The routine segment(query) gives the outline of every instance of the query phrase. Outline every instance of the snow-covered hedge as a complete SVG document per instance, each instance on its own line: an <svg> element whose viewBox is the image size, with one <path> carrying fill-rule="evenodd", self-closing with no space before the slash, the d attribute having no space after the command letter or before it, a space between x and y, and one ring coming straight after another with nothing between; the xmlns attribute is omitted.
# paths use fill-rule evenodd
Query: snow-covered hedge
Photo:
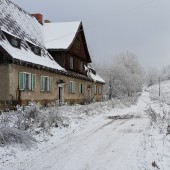
<svg viewBox="0 0 170 170"><path fill-rule="evenodd" d="M32 136L27 133L20 130L15 129L15 128L8 127L2 126L4 127L0 127L0 144L1 148L3 146L14 144L19 144L28 148L29 148L36 144L36 141Z"/></svg>

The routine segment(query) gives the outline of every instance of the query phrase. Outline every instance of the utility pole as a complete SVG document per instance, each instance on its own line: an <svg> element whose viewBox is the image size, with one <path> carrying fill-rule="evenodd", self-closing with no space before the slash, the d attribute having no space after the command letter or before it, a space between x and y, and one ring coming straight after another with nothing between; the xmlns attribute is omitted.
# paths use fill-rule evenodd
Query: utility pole
<svg viewBox="0 0 170 170"><path fill-rule="evenodd" d="M160 83L160 77L159 80L159 98L161 94L160 95L161 90Z"/></svg>
<svg viewBox="0 0 170 170"><path fill-rule="evenodd" d="M109 87L110 88L109 91L109 100L111 100L112 96L112 84L111 80L112 82L111 78L111 74L110 74Z"/></svg>

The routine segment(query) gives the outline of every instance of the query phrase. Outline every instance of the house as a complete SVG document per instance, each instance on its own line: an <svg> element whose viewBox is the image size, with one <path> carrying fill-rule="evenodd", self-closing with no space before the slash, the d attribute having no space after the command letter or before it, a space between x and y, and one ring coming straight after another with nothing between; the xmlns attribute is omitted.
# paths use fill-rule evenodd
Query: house
<svg viewBox="0 0 170 170"><path fill-rule="evenodd" d="M3 0L0 5L0 82L0 108L7 107L18 104L26 105L31 101L39 102L45 104L58 100L62 103L66 102L69 103L84 103L93 100L100 101L102 98L102 89L105 82L96 72L94 68L90 65L91 60L87 45L83 28L82 22L58 23L44 23L42 14L30 14L15 4L8 0Z"/></svg>

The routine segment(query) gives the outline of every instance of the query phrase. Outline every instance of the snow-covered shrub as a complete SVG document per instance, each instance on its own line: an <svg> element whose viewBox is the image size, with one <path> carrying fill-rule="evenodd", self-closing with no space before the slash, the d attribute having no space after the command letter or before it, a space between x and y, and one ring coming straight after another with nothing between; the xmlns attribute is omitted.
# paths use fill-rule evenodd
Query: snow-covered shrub
<svg viewBox="0 0 170 170"><path fill-rule="evenodd" d="M0 117L0 125L3 126L8 126L10 122L10 115L7 113L3 113L3 111Z"/></svg>
<svg viewBox="0 0 170 170"><path fill-rule="evenodd" d="M25 117L28 119L35 119L40 112L40 105L33 102L32 102L30 103L29 104L29 105L25 107L24 112Z"/></svg>
<svg viewBox="0 0 170 170"><path fill-rule="evenodd" d="M43 128L44 129L52 127L67 126L68 126L68 119L61 115L58 110L58 107L52 107L47 109L41 110L41 114L40 112L37 117L36 122L38 126Z"/></svg>
<svg viewBox="0 0 170 170"><path fill-rule="evenodd" d="M159 110L153 109L150 105L148 108L146 111L146 112L148 115L150 119L150 122L151 126L156 126L159 130L160 133L162 133L166 134L168 124L169 126L170 124L170 112L168 112L162 107L164 106L158 105L163 108L161 109L163 110Z"/></svg>
<svg viewBox="0 0 170 170"><path fill-rule="evenodd" d="M19 107L16 113L16 119L14 125L15 128L23 130L26 130L34 126L35 121L40 113L41 113L40 106L39 104L35 104L34 102L30 102L28 106L24 107Z"/></svg>
<svg viewBox="0 0 170 170"><path fill-rule="evenodd" d="M31 136L28 133L18 130L14 128L6 127L0 127L0 146L2 147L7 145L18 144L19 144L25 147L29 148L35 145L36 144L36 140Z"/></svg>
<svg viewBox="0 0 170 170"><path fill-rule="evenodd" d="M46 108L41 107L41 105L31 102L29 105L23 108L19 108L17 112L16 113L16 119L14 123L14 127L18 129L25 130L30 129L28 130L34 131L35 128L41 128L44 130L49 130L50 126L51 127L68 126L68 121L64 117L59 114L58 109L59 106L56 103L52 105L53 107L50 105Z"/></svg>

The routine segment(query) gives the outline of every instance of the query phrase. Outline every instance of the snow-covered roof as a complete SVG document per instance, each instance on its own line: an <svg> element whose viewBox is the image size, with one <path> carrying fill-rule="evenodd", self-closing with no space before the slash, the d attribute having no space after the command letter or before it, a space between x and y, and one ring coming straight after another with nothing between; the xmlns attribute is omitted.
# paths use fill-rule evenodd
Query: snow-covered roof
<svg viewBox="0 0 170 170"><path fill-rule="evenodd" d="M71 44L73 41L80 26L81 22L64 22L60 23L44 23L43 28L44 33L45 43L47 49L68 49L68 48Z"/></svg>
<svg viewBox="0 0 170 170"><path fill-rule="evenodd" d="M42 31L42 25L40 24L39 23L36 18L32 16L21 8L19 7L15 4L8 0L1 0L0 3L0 28L6 32L8 32L20 38L21 39L27 39L34 44L36 44L39 46L45 46Z"/></svg>
<svg viewBox="0 0 170 170"><path fill-rule="evenodd" d="M90 77L93 81L98 82L105 83L105 82L96 72L96 71L92 65L93 64L88 64L87 68L86 66L87 70L87 74L89 78Z"/></svg>
<svg viewBox="0 0 170 170"><path fill-rule="evenodd" d="M94 74L91 72L89 72L88 75L92 80L93 78L93 81L98 82L105 83L105 81L97 74L98 73Z"/></svg>
<svg viewBox="0 0 170 170"><path fill-rule="evenodd" d="M7 40L1 40L0 43L0 47L1 45L4 49L6 51L15 59L22 60L20 61L25 61L30 63L39 65L54 69L59 70L63 70L64 72L64 69L51 57L45 54L43 54L40 56L36 55L32 52L30 48L26 48L26 49L22 47L19 49L20 48L16 48L12 46L11 45Z"/></svg>
<svg viewBox="0 0 170 170"><path fill-rule="evenodd" d="M11 45L7 39L3 40L2 37L0 41L0 46L2 46L13 58L27 62L39 65L58 70L64 70L50 55L45 47L45 45L43 35L43 29L42 25L38 22L36 18L32 16L28 13L10 1L8 0L0 0L0 32L1 30L4 32L21 40L21 44L25 44L28 45L28 42L32 44L32 46L36 46L40 47L42 52L41 56L37 55L36 56L29 46L26 48L21 47L20 49L12 46Z"/></svg>

